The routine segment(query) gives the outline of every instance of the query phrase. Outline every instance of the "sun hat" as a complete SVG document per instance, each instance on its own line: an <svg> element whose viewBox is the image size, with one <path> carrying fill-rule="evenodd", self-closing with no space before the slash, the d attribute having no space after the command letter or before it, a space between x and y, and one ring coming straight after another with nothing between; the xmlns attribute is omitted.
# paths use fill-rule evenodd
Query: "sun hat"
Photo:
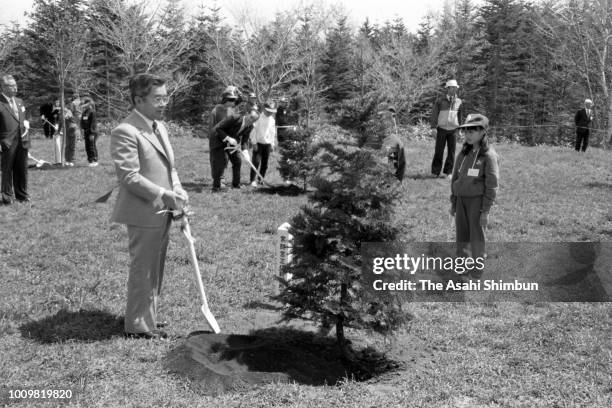
<svg viewBox="0 0 612 408"><path fill-rule="evenodd" d="M489 125L489 121L487 117L481 114L469 114L466 120L459 128L464 128L481 127L486 130L488 129Z"/></svg>
<svg viewBox="0 0 612 408"><path fill-rule="evenodd" d="M445 87L455 87L459 88L459 86L456 80L455 79L451 79L446 82Z"/></svg>

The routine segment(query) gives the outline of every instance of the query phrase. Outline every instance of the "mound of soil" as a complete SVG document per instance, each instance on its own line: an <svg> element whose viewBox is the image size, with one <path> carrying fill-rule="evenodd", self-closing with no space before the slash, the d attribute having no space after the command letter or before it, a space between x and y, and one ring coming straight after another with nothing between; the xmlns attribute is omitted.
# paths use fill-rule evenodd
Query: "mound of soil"
<svg viewBox="0 0 612 408"><path fill-rule="evenodd" d="M236 335L204 333L191 336L181 345L170 352L166 359L166 370L185 378L202 394L215 396L223 393L241 391L263 383L294 382L311 385L334 384L345 377L368 379L376 372L387 371L398 366L380 357L370 358L367 365L371 370L363 370L364 365L359 368L347 368L340 356L339 350L331 339L300 331L261 330L253 335Z"/></svg>

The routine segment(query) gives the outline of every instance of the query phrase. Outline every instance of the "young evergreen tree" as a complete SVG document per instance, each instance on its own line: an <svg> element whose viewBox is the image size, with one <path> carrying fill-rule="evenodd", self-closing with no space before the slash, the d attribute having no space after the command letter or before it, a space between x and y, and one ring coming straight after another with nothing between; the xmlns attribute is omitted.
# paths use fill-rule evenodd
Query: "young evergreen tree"
<svg viewBox="0 0 612 408"><path fill-rule="evenodd" d="M337 109L340 103L353 97L356 90L355 81L355 75L352 66L353 57L352 53L353 47L353 40L351 32L347 22L347 16L342 16L338 18L336 25L329 33L326 40L326 51L322 59L321 70L323 77L323 81L327 89L325 95L327 99L331 104L331 109Z"/></svg>
<svg viewBox="0 0 612 408"><path fill-rule="evenodd" d="M399 184L388 170L385 157L371 150L325 142L320 145L315 157L311 184L316 188L310 197L310 204L302 208L302 212L291 221L291 233L294 237L293 260L286 268L293 276L285 285L277 299L287 305L284 314L285 318L309 317L319 321L324 328L335 327L336 337L343 357L349 361L354 361L354 356L344 332L346 327L366 328L387 333L399 327L406 317L399 303L383 302L364 287L361 265L361 246L363 242L387 242L395 239L397 230L392 221L392 207L398 195Z"/></svg>

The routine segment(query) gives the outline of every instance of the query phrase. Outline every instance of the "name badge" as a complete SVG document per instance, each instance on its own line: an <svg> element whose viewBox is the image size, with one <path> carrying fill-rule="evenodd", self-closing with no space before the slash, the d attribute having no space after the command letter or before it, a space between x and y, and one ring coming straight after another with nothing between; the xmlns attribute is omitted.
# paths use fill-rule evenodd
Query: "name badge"
<svg viewBox="0 0 612 408"><path fill-rule="evenodd" d="M467 175L470 177L478 177L479 173L479 169L477 168L472 168L468 169Z"/></svg>

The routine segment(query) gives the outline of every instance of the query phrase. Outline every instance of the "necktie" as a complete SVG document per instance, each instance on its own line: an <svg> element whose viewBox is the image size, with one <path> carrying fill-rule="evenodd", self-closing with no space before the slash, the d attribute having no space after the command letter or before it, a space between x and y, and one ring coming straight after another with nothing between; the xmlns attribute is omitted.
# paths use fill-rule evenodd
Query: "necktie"
<svg viewBox="0 0 612 408"><path fill-rule="evenodd" d="M167 157L169 157L168 152L166 148L166 146L161 136L161 134L158 128L157 122L155 121L153 121L152 127L153 131L156 136L158 140L158 141L162 147L164 152Z"/></svg>
<svg viewBox="0 0 612 408"><path fill-rule="evenodd" d="M13 96L10 100L11 107L16 116L18 116L18 110L17 105Z"/></svg>

